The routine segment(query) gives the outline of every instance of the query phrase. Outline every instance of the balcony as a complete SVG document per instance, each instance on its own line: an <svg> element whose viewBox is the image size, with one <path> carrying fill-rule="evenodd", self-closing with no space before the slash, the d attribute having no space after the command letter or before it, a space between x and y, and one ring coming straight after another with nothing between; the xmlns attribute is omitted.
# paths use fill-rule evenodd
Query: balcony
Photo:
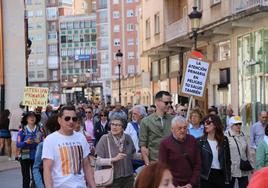
<svg viewBox="0 0 268 188"><path fill-rule="evenodd" d="M232 0L233 14L235 14L249 9L254 8L268 6L268 0Z"/></svg>
<svg viewBox="0 0 268 188"><path fill-rule="evenodd" d="M166 26L165 31L165 41L168 42L174 39L178 38L187 34L188 28L188 24L187 17L185 17L177 21Z"/></svg>

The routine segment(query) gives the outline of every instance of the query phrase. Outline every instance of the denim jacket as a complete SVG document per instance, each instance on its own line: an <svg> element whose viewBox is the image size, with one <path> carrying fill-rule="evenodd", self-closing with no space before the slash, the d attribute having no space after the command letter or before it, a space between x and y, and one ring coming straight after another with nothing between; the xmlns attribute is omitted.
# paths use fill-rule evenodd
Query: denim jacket
<svg viewBox="0 0 268 188"><path fill-rule="evenodd" d="M33 175L36 187L37 188L44 188L43 178L42 177L41 170L42 170L41 168L43 164L42 160L41 156L42 157L43 142L39 143L41 144L38 144L35 157L35 161L33 167Z"/></svg>

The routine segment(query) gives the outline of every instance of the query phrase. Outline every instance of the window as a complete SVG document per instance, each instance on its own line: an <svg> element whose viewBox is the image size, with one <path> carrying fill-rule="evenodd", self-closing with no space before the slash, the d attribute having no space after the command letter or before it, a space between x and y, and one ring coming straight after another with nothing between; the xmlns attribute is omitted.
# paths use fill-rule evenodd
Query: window
<svg viewBox="0 0 268 188"><path fill-rule="evenodd" d="M33 0L26 0L26 4L28 5L32 5L33 4Z"/></svg>
<svg viewBox="0 0 268 188"><path fill-rule="evenodd" d="M90 28L90 21L85 21L85 28Z"/></svg>
<svg viewBox="0 0 268 188"><path fill-rule="evenodd" d="M133 17L134 15L134 10L132 9L128 10L127 11L127 17Z"/></svg>
<svg viewBox="0 0 268 188"><path fill-rule="evenodd" d="M52 40L57 39L57 32L49 32L48 35L48 40Z"/></svg>
<svg viewBox="0 0 268 188"><path fill-rule="evenodd" d="M127 31L134 31L134 24L127 24Z"/></svg>
<svg viewBox="0 0 268 188"><path fill-rule="evenodd" d="M37 71L37 78L44 78L45 77L44 72L45 71Z"/></svg>
<svg viewBox="0 0 268 188"><path fill-rule="evenodd" d="M113 0L113 4L119 4L119 0Z"/></svg>
<svg viewBox="0 0 268 188"><path fill-rule="evenodd" d="M114 19L118 19L120 16L120 12L118 11L113 11L113 17Z"/></svg>
<svg viewBox="0 0 268 188"><path fill-rule="evenodd" d="M127 41L127 45L130 45L128 46L134 45L134 39L133 38L129 38Z"/></svg>
<svg viewBox="0 0 268 188"><path fill-rule="evenodd" d="M224 61L230 59L231 53L230 55L231 51L230 49L231 47L230 40L226 41L220 42L215 46L215 53L216 51L215 55L216 57L214 58L218 61Z"/></svg>
<svg viewBox="0 0 268 188"><path fill-rule="evenodd" d="M100 17L100 23L103 23L107 22L108 18L107 17L107 11L100 11L99 15Z"/></svg>
<svg viewBox="0 0 268 188"><path fill-rule="evenodd" d="M28 29L30 30L35 29L35 24L33 23L28 23Z"/></svg>
<svg viewBox="0 0 268 188"><path fill-rule="evenodd" d="M73 23L72 22L68 22L67 25L68 30L69 29L73 29Z"/></svg>
<svg viewBox="0 0 268 188"><path fill-rule="evenodd" d="M67 56L67 50L66 49L62 49L61 52L61 56Z"/></svg>
<svg viewBox="0 0 268 188"><path fill-rule="evenodd" d="M114 25L114 27L113 31L116 32L120 32L120 25Z"/></svg>
<svg viewBox="0 0 268 188"><path fill-rule="evenodd" d="M80 21L80 28L83 29L84 27L84 21Z"/></svg>
<svg viewBox="0 0 268 188"><path fill-rule="evenodd" d="M221 0L211 0L212 4L213 5L221 2Z"/></svg>
<svg viewBox="0 0 268 188"><path fill-rule="evenodd" d="M155 25L154 32L155 34L159 34L160 32L160 18L159 13L155 14L154 17L155 24L154 27Z"/></svg>
<svg viewBox="0 0 268 188"><path fill-rule="evenodd" d="M49 29L51 30L49 31L56 31L57 27L57 26L56 22L51 22L50 25Z"/></svg>
<svg viewBox="0 0 268 188"><path fill-rule="evenodd" d="M198 11L202 11L202 1L200 0L196 0L196 4Z"/></svg>
<svg viewBox="0 0 268 188"><path fill-rule="evenodd" d="M68 48L67 51L67 55L69 56L73 56L74 54L74 50L72 48Z"/></svg>
<svg viewBox="0 0 268 188"><path fill-rule="evenodd" d="M57 44L49 44L48 47L48 51L49 55L57 55Z"/></svg>
<svg viewBox="0 0 268 188"><path fill-rule="evenodd" d="M100 36L108 36L108 28L107 30L108 25L106 24L101 24L100 27ZM115 32L115 31L114 30L114 32Z"/></svg>
<svg viewBox="0 0 268 188"><path fill-rule="evenodd" d="M46 9L47 15L47 20L53 20L57 19L58 15L58 8L56 7L50 7Z"/></svg>
<svg viewBox="0 0 268 188"><path fill-rule="evenodd" d="M63 30L67 29L67 25L64 21L63 23L60 23L60 29Z"/></svg>
<svg viewBox="0 0 268 188"><path fill-rule="evenodd" d="M100 9L104 9L107 8L107 0L99 0L99 7Z"/></svg>
<svg viewBox="0 0 268 188"><path fill-rule="evenodd" d="M146 34L145 32L146 39L150 38L150 18L146 20L146 28L145 30Z"/></svg>
<svg viewBox="0 0 268 188"><path fill-rule="evenodd" d="M80 26L79 22L74 22L74 29L79 29L80 27Z"/></svg>
<svg viewBox="0 0 268 188"><path fill-rule="evenodd" d="M127 0L127 3L132 3L134 1L132 0Z"/></svg>
<svg viewBox="0 0 268 188"><path fill-rule="evenodd" d="M128 74L134 74L135 72L135 65L128 65Z"/></svg>
<svg viewBox="0 0 268 188"><path fill-rule="evenodd" d="M120 46L120 39L114 39L114 46Z"/></svg>
<svg viewBox="0 0 268 188"><path fill-rule="evenodd" d="M42 41L43 40L43 36L41 35L36 35L35 38L36 41Z"/></svg>
<svg viewBox="0 0 268 188"><path fill-rule="evenodd" d="M37 10L35 14L37 18L38 17L41 17L43 14L42 10Z"/></svg>
<svg viewBox="0 0 268 188"><path fill-rule="evenodd" d="M33 17L33 11L28 10L27 13L26 13L28 18Z"/></svg>
<svg viewBox="0 0 268 188"><path fill-rule="evenodd" d="M66 36L64 35L65 36L61 36L61 43L66 43Z"/></svg>
<svg viewBox="0 0 268 188"><path fill-rule="evenodd" d="M44 60L42 59L37 59L37 65L44 65Z"/></svg>
<svg viewBox="0 0 268 188"><path fill-rule="evenodd" d="M35 71L29 71L28 73L29 79L34 79L35 77Z"/></svg>
<svg viewBox="0 0 268 188"><path fill-rule="evenodd" d="M36 25L37 30L38 29L42 29L42 24L38 23Z"/></svg>
<svg viewBox="0 0 268 188"><path fill-rule="evenodd" d="M135 57L134 58L135 54L134 52L128 52L128 59L134 59Z"/></svg>
<svg viewBox="0 0 268 188"><path fill-rule="evenodd" d="M73 39L74 38L70 35L67 36L67 41L68 43L72 43Z"/></svg>
<svg viewBox="0 0 268 188"><path fill-rule="evenodd" d="M35 49L35 53L38 54L43 54L44 50L43 47L36 47Z"/></svg>

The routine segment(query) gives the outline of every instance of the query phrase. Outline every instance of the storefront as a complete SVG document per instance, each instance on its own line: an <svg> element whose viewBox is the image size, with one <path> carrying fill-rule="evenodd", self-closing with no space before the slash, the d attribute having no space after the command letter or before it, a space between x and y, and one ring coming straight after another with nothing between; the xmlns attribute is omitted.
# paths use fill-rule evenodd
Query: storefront
<svg viewBox="0 0 268 188"><path fill-rule="evenodd" d="M239 110L245 122L249 125L254 122L258 121L258 114L263 110L268 110L268 61L268 29L262 29L254 32L249 33L242 36L238 37L237 44L238 49L237 53L238 71L239 100Z"/></svg>

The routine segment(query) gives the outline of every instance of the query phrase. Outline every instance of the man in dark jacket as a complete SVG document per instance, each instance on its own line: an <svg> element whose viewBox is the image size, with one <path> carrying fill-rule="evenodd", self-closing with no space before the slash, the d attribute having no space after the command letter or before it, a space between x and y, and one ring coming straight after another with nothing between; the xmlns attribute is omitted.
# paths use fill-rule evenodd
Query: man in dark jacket
<svg viewBox="0 0 268 188"><path fill-rule="evenodd" d="M162 140L160 144L159 157L159 161L165 163L170 169L173 176L174 186L182 186L185 188L195 188L199 187L199 182L201 163L199 147L196 140L193 136L187 134L187 124L185 118L177 116L171 120L171 128L172 134L168 137Z"/></svg>

